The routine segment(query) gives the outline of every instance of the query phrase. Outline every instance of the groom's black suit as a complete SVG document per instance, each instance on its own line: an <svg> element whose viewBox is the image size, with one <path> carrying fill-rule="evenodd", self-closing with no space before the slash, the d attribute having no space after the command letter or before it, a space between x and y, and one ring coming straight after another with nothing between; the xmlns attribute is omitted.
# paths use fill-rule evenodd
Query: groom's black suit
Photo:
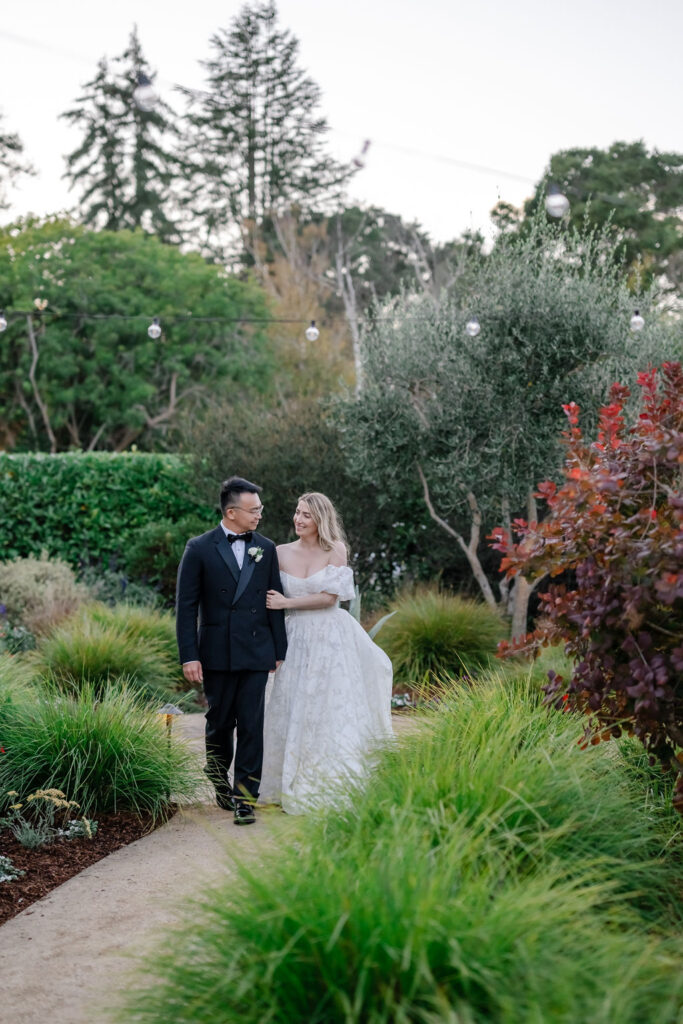
<svg viewBox="0 0 683 1024"><path fill-rule="evenodd" d="M237 726L237 744L234 774L234 791L257 798L262 766L264 696L268 673L285 655L287 644L283 611L266 609L266 594L269 589L283 591L274 542L255 532L246 547L241 571L221 525L189 541L178 569L176 608L176 629L181 663L200 661L202 666L205 692L209 707L206 716L206 745L209 768L214 778L226 779L233 752L233 730ZM260 548L263 552L258 561L247 553L249 548Z"/></svg>

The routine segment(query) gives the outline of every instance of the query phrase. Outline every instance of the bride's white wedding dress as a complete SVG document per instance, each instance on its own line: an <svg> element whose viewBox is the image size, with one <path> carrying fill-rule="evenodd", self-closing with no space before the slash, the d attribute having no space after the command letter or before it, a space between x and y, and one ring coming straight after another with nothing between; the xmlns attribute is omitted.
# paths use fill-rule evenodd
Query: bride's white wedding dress
<svg viewBox="0 0 683 1024"><path fill-rule="evenodd" d="M260 798L262 802L281 802L284 810L291 814L303 813L326 802L337 783L358 778L367 767L368 757L377 744L392 736L391 715L392 665L386 654L374 644L360 624L337 604L329 608L305 610L293 609L286 611L287 657L267 685L264 731L264 757ZM349 567L328 566L304 579L281 572L284 595L293 598L323 592L336 594L343 601L354 597L353 574Z"/></svg>

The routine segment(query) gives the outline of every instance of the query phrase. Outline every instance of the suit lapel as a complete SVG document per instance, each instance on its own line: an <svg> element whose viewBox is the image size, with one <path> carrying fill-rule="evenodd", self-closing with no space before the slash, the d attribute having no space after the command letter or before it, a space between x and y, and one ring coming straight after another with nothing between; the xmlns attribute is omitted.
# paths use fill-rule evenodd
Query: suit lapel
<svg viewBox="0 0 683 1024"><path fill-rule="evenodd" d="M255 560L248 555L248 550L245 544L245 552L243 564L237 588L232 603L236 603L245 590L253 575L255 564Z"/></svg>
<svg viewBox="0 0 683 1024"><path fill-rule="evenodd" d="M232 547L228 541L221 526L218 526L215 540L218 552L226 565L232 574L236 582L240 582L240 570L236 559L232 550Z"/></svg>

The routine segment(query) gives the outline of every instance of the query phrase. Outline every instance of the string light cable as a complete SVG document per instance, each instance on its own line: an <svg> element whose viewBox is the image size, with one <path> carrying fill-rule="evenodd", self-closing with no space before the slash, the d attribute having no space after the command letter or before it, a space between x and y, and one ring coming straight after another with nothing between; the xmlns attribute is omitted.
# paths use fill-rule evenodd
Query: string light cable
<svg viewBox="0 0 683 1024"><path fill-rule="evenodd" d="M161 317L151 318L145 314L125 314L121 313L105 314L90 313L82 311L77 313L62 313L49 310L46 305L30 310L0 310L0 334L8 329L11 320L17 320L29 317L49 317L52 323L58 320L127 321L144 321L148 323L147 334L153 340L158 340L162 334ZM315 320L306 321L299 318L284 318L195 316L191 314L169 314L163 318L165 323L191 323L283 325L308 325L303 332L309 343L319 340L320 330ZM464 331L471 338L476 338L482 330L482 325L476 314L470 313L465 320ZM396 323L396 317L390 316L358 317L358 324L362 327L382 323ZM629 321L630 330L636 334L645 328L645 320L639 309L635 309ZM433 318L421 316L402 317L402 322L434 323ZM330 316L324 321L323 327L338 323L348 324L345 316Z"/></svg>

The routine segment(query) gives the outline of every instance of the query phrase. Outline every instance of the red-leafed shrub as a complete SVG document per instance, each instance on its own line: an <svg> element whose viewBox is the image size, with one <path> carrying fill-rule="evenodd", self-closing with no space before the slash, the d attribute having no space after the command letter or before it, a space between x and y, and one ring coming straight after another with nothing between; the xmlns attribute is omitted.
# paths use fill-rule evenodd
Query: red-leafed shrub
<svg viewBox="0 0 683 1024"><path fill-rule="evenodd" d="M562 643L575 662L571 681L549 672L548 700L589 714L585 743L596 743L627 730L638 737L652 756L679 772L674 800L678 810L683 812L683 375L680 363L666 363L638 375L642 406L634 424L627 428L623 411L630 390L616 383L611 389L611 402L601 410L597 442L588 443L579 426L579 408L574 402L564 407L570 425L564 436L566 446L565 481L559 489L551 482L540 483L537 495L547 503L547 515L542 522L515 521L516 542L500 527L493 532L494 547L504 553L501 569L510 576L521 572L527 579L565 574L572 584L552 584L541 598L540 615L535 632L499 647L500 656L537 651L540 646Z"/></svg>

